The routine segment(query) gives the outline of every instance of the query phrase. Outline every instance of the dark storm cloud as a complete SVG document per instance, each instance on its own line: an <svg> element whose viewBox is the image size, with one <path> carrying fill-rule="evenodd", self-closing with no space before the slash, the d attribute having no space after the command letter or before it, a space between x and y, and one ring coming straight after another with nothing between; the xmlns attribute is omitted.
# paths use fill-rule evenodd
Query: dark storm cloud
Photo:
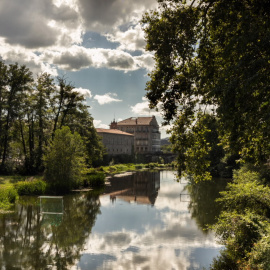
<svg viewBox="0 0 270 270"><path fill-rule="evenodd" d="M95 31L99 30L106 31L108 28L117 24L122 24L130 22L130 16L136 11L141 11L152 7L156 2L156 0L135 0L98 0L78 0L80 12L85 22L86 27L90 30Z"/></svg>
<svg viewBox="0 0 270 270"><path fill-rule="evenodd" d="M6 42L12 45L21 45L27 48L34 48L50 46L56 44L58 38L61 31L51 27L47 24L52 20L63 22L71 22L75 23L78 19L78 14L68 6L63 5L58 8L54 5L51 0L42 1L28 0L20 1L22 0L1 0L0 5L0 36L5 38Z"/></svg>

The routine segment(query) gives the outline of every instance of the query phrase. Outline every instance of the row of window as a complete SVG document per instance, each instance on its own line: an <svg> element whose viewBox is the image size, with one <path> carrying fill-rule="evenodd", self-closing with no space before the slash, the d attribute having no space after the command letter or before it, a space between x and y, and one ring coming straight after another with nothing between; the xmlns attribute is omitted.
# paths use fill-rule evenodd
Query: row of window
<svg viewBox="0 0 270 270"><path fill-rule="evenodd" d="M132 152L128 149L124 149L120 148L121 149L116 148L116 150L114 147L112 150L111 148L109 152L114 153L129 153Z"/></svg>
<svg viewBox="0 0 270 270"><path fill-rule="evenodd" d="M148 147L137 147L136 150L139 151L148 151Z"/></svg>

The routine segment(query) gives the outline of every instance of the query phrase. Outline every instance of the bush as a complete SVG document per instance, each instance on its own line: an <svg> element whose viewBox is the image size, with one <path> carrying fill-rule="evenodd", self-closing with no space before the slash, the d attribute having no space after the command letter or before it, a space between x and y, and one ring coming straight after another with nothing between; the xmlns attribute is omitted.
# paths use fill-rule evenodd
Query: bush
<svg viewBox="0 0 270 270"><path fill-rule="evenodd" d="M213 226L217 235L220 239L220 243L225 245L225 249L223 253L213 264L211 269L270 269L269 265L270 239L269 235L270 231L270 224L269 220L270 214L270 188L263 185L260 179L260 175L256 172L250 171L246 168L242 168L234 173L233 183L228 184L227 191L221 192L222 197L217 200L224 205L224 210L219 217L217 224ZM229 265L223 267L228 262L232 262L237 263L237 268L229 268Z"/></svg>
<svg viewBox="0 0 270 270"><path fill-rule="evenodd" d="M18 193L17 192L14 188L13 186L3 186L5 187L1 187L0 192L0 209L7 210L13 205L18 197Z"/></svg>
<svg viewBox="0 0 270 270"><path fill-rule="evenodd" d="M92 188L96 187L100 187L104 186L105 182L105 174L102 172L98 172L100 173L90 174L85 176L84 182L84 186L87 187L92 187Z"/></svg>
<svg viewBox="0 0 270 270"><path fill-rule="evenodd" d="M78 133L74 132L73 135L68 127L63 127L62 129L56 130L54 140L50 144L44 157L45 169L45 178L48 183L51 190L56 193L63 193L67 192L81 184L83 174L82 172L86 169L85 160L85 146L81 137Z"/></svg>
<svg viewBox="0 0 270 270"><path fill-rule="evenodd" d="M45 181L39 180L35 180L33 181L22 181L18 182L15 184L15 188L17 191L19 195L41 195L45 193L47 187L47 183Z"/></svg>

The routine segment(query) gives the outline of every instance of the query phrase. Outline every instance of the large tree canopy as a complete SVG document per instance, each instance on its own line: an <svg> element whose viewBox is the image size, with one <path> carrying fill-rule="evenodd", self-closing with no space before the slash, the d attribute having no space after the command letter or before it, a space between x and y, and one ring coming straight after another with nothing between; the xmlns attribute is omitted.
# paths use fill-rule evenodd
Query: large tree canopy
<svg viewBox="0 0 270 270"><path fill-rule="evenodd" d="M150 106L155 107L158 103L162 104L165 121L169 122L175 117L181 118L181 133L189 132L196 124L196 115L210 110L213 115L218 119L220 136L225 144L244 160L248 160L258 164L266 161L270 155L270 108L269 104L270 96L270 0L201 0L195 1L167 0L159 0L159 9L146 14L142 20L147 42L146 49L154 52L156 64L154 69L150 75L151 79L147 85L147 96L150 101ZM190 121L195 116L195 120Z"/></svg>
<svg viewBox="0 0 270 270"><path fill-rule="evenodd" d="M102 157L103 149L101 142L97 134L93 124L93 119L89 112L88 107L85 103L85 97L78 92L72 84L66 82L65 78L57 78L58 86L54 83L55 79L50 75L46 73L40 74L35 81L31 71L25 65L21 66L17 64L6 64L0 60L0 173L11 173L15 170L21 173L35 173L44 170L42 159L44 151L50 140L54 138L56 131L64 126L68 126L72 132L78 132L81 136L86 147L87 155L87 164L90 165L95 161Z"/></svg>

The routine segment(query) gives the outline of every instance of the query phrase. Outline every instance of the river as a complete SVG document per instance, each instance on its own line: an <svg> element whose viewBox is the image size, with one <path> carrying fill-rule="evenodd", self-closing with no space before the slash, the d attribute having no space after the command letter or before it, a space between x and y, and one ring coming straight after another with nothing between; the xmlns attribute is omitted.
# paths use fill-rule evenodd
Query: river
<svg viewBox="0 0 270 270"><path fill-rule="evenodd" d="M108 184L102 192L92 192L76 193L60 198L40 199L36 197L22 197L15 207L15 213L0 215L0 269L78 269L82 270L95 269L143 269L165 269L184 270L207 269L222 247L217 244L214 233L207 229L206 224L213 224L219 208L214 202L218 190L214 184L204 184L196 188L188 186L184 178L177 183L174 171L162 171L160 172L142 172L117 176L108 180Z"/></svg>

